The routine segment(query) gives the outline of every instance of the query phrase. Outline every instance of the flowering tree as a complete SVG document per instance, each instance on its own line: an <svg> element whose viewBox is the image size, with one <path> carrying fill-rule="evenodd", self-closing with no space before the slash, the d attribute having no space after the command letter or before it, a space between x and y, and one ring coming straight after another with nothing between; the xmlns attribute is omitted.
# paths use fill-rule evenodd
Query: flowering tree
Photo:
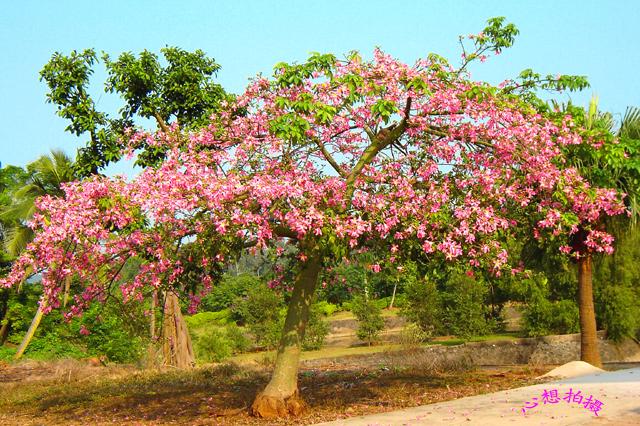
<svg viewBox="0 0 640 426"><path fill-rule="evenodd" d="M60 283L71 274L86 285L82 294L77 295L71 313L79 313L91 299L103 300L125 261L134 255L144 260L137 277L120 285L125 299L141 299L143 287L182 287L186 281L200 283L204 292L212 286L229 255L244 247L276 247L284 239L297 247L294 280L274 280L292 292L271 383L256 397L251 412L266 417L300 413L304 405L297 392L298 359L316 283L321 269L367 246L388 247L388 251L375 250L381 261L392 262L405 251L418 249L423 256L438 256L501 273L508 265L509 255L500 242L524 220L537 219L536 234L574 232L562 218L563 211L583 217L586 228L594 213L616 214L625 210L616 191L592 187L572 167L564 167L561 147L570 144L591 145L568 116L555 121L540 115L520 90L527 85L507 81L501 88L470 80L465 70L468 62L511 45L517 29L494 18L483 33L470 37L475 48L465 56L462 67L455 69L435 54L409 67L376 49L370 62L353 53L342 61L331 55L313 54L305 64L278 64L273 79L256 78L243 94L212 116L210 125L194 133L181 132L177 123L158 133L131 132L124 149L133 154L138 146L158 146L167 156L157 168L148 168L131 181L96 176L65 186L65 198L41 198L32 225L38 235L2 284L11 286L23 280L28 269L40 271L49 309L59 306ZM610 242L608 235L589 230L592 244L608 249ZM536 83L562 88L578 82L550 77Z"/></svg>

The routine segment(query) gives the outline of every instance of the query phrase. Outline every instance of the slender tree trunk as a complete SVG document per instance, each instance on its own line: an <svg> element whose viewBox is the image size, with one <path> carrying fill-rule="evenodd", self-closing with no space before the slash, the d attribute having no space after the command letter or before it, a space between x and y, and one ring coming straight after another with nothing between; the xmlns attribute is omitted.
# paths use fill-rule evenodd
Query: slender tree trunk
<svg viewBox="0 0 640 426"><path fill-rule="evenodd" d="M258 394L251 408L251 412L254 416L266 418L284 417L290 414L296 416L304 411L305 405L298 395L297 376L302 343L309 316L310 307L314 294L321 265L320 258L315 254L311 255L296 278L294 287L289 304L288 311L278 349L274 370L270 381L264 390Z"/></svg>
<svg viewBox="0 0 640 426"><path fill-rule="evenodd" d="M14 355L14 359L18 359L21 358L28 345L32 339L41 321L43 314L43 310L46 306L44 301L41 302L35 315L31 323L29 328L17 350L16 354Z"/></svg>
<svg viewBox="0 0 640 426"><path fill-rule="evenodd" d="M150 338L151 338L153 342L156 338L156 310L158 295L157 290L154 290L154 291L151 298L150 319Z"/></svg>
<svg viewBox="0 0 640 426"><path fill-rule="evenodd" d="M392 298L388 307L388 309L392 309L394 304L398 284L398 280L395 280L392 296Z"/></svg>
<svg viewBox="0 0 640 426"><path fill-rule="evenodd" d="M9 334L9 332L11 325L11 321L7 318L2 325L0 329L0 345L4 344Z"/></svg>
<svg viewBox="0 0 640 426"><path fill-rule="evenodd" d="M65 278L65 282L63 300L63 307L66 307L67 304L69 299L70 287L72 280L72 276L68 274Z"/></svg>
<svg viewBox="0 0 640 426"><path fill-rule="evenodd" d="M181 312L178 298L176 294L168 291L165 298L163 328L163 349L164 365L180 368L192 368L195 364L195 359L189 333L185 322Z"/></svg>
<svg viewBox="0 0 640 426"><path fill-rule="evenodd" d="M592 274L592 258L590 254L587 254L578 260L578 289L581 338L581 360L589 363L600 368L602 364L598 346L596 323L593 297Z"/></svg>

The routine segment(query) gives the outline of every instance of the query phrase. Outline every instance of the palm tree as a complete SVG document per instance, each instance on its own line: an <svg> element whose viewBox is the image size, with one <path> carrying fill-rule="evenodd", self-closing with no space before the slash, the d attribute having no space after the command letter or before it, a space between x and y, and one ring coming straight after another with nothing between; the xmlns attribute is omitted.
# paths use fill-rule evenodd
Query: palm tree
<svg viewBox="0 0 640 426"><path fill-rule="evenodd" d="M10 254L17 256L33 238L33 231L26 225L35 212L35 201L38 197L46 195L63 196L61 185L75 179L73 168L74 163L65 153L59 150L52 150L50 156L44 155L27 166L28 177L25 183L12 191L12 201L10 205L3 209L0 215L4 222L12 224L6 231L5 238L5 247Z"/></svg>
<svg viewBox="0 0 640 426"><path fill-rule="evenodd" d="M11 194L11 203L0 212L0 218L10 226L6 229L4 242L7 252L16 256L22 251L33 238L33 231L26 225L35 212L35 202L37 198L46 195L63 196L62 184L74 180L75 176L73 170L74 163L65 153L59 150L52 150L50 156L44 155L27 166L28 177L23 185L14 189ZM39 306L27 332L16 353L15 358L20 358L34 335L43 315L44 301ZM65 288L63 304L67 304L70 282L69 278L65 282Z"/></svg>
<svg viewBox="0 0 640 426"><path fill-rule="evenodd" d="M593 97L584 118L587 130L598 130L607 132L618 140L616 144L608 144L603 149L576 152L571 161L591 183L604 187L616 188L627 195L625 201L631 215L629 220L625 221L628 228L635 227L640 210L640 108L628 107L623 117L619 128L614 131L614 121L611 114L599 112L597 107L598 99ZM581 360L596 366L602 366L600 354L598 350L592 280L593 270L593 257L591 251L585 245L586 232L580 231L573 240L573 249L582 255L578 260L578 301L580 317L581 341ZM621 221L601 221L599 226L609 231L613 231Z"/></svg>

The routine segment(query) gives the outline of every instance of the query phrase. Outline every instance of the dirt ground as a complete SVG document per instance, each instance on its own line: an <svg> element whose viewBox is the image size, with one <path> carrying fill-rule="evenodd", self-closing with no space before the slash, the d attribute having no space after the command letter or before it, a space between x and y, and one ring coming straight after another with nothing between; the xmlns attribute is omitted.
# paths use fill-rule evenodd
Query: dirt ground
<svg viewBox="0 0 640 426"><path fill-rule="evenodd" d="M183 424L202 425L236 425L309 424L352 416L382 412L532 384L544 369L523 367L486 370L465 370L457 366L394 368L383 366L376 368L338 368L330 364L302 368L299 379L300 392L308 403L308 410L301 418L264 421L250 417L247 409L255 395L268 381L268 367L229 364L201 367L191 371L145 371L130 367L109 367L93 366L73 361L51 363L29 362L13 365L0 365L0 425L78 425L82 424L157 425Z"/></svg>

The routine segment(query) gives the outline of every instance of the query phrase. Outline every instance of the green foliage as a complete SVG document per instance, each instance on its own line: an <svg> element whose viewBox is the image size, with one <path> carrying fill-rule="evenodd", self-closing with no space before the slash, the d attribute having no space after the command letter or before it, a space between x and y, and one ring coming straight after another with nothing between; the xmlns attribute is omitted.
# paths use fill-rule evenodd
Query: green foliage
<svg viewBox="0 0 640 426"><path fill-rule="evenodd" d="M384 328L384 321L381 314L381 309L372 301L368 297L362 296L355 296L351 304L351 310L357 319L358 321L358 328L356 332L357 337L370 345L378 339L381 332Z"/></svg>
<svg viewBox="0 0 640 426"><path fill-rule="evenodd" d="M251 288L260 286L262 282L257 276L248 273L244 273L236 276L230 275L224 275L220 283L215 286L210 293L203 298L200 306L200 310L209 311L219 311L228 308L239 298L246 297Z"/></svg>
<svg viewBox="0 0 640 426"><path fill-rule="evenodd" d="M623 229L616 233L616 250L613 255L596 258L594 264L594 293L596 314L600 327L606 330L608 338L617 341L628 336L635 336L640 330L640 287L640 228L634 227L627 229L628 225L623 223L613 227Z"/></svg>
<svg viewBox="0 0 640 426"><path fill-rule="evenodd" d="M225 309L215 312L202 312L192 315L184 317L187 326L191 329L197 329L206 328L210 326L222 326L233 322L232 319L232 314L230 309Z"/></svg>
<svg viewBox="0 0 640 426"><path fill-rule="evenodd" d="M70 321L65 321L59 311L54 311L44 316L35 336L25 351L25 357L35 359L51 359L69 357L105 356L110 362L135 362L141 357L148 342L146 338L148 323L140 304L125 304L115 301L107 305L93 305L80 317L74 318ZM13 293L9 299L9 308L4 320L11 321L11 332L8 341L13 344L19 344L29 326L37 308L37 302L41 293L41 286L32 284L25 284L21 293ZM80 333L81 329L87 329L90 333L85 336Z"/></svg>
<svg viewBox="0 0 640 426"><path fill-rule="evenodd" d="M324 311L323 313L322 307L328 305L315 304L310 307L309 321L306 328L302 346L304 350L319 350L323 346L325 338L329 332L329 325L323 318Z"/></svg>
<svg viewBox="0 0 640 426"><path fill-rule="evenodd" d="M0 346L0 361L8 361L12 360L16 352L16 348L12 348L5 346Z"/></svg>
<svg viewBox="0 0 640 426"><path fill-rule="evenodd" d="M231 309L234 315L239 321L245 325L254 337L257 344L262 347L271 348L276 348L284 322L284 316L282 310L282 299L273 291L263 284L249 288L245 296L236 298Z"/></svg>
<svg viewBox="0 0 640 426"><path fill-rule="evenodd" d="M441 296L443 331L465 339L486 334L492 331L494 325L487 321L488 309L485 300L487 289L483 283L464 273L453 273L445 283Z"/></svg>
<svg viewBox="0 0 640 426"><path fill-rule="evenodd" d="M318 302L314 305L315 309L316 309L325 316L327 317L332 315L339 310L339 307L336 305L328 302L324 300Z"/></svg>
<svg viewBox="0 0 640 426"><path fill-rule="evenodd" d="M621 286L612 285L607 287L601 292L599 300L599 318L607 332L607 338L616 341L621 341L624 337L635 336L640 328L640 306L638 302L640 295L637 289Z"/></svg>
<svg viewBox="0 0 640 426"><path fill-rule="evenodd" d="M554 300L550 298L549 281L543 274L539 273L529 278L523 280L524 298L526 304L523 313L523 330L529 336L540 336L552 334L561 334L574 333L579 331L579 313L577 305L573 300L567 299Z"/></svg>
<svg viewBox="0 0 640 426"><path fill-rule="evenodd" d="M423 280L413 279L406 284L405 289L405 302L400 311L401 315L419 328L424 337L430 338L438 334L442 328L441 321L442 308L439 294L434 280Z"/></svg>
<svg viewBox="0 0 640 426"><path fill-rule="evenodd" d="M249 349L250 345L249 340L238 326L232 323L227 325L223 328L213 326L209 327L205 333L194 336L194 350L198 361L203 362L220 362L234 354L242 353Z"/></svg>
<svg viewBox="0 0 640 426"><path fill-rule="evenodd" d="M126 137L125 130L134 127L135 118L149 118L157 121L160 128L165 128L170 119L175 119L186 128L203 126L210 115L227 96L221 86L213 82L213 78L220 67L212 58L208 58L203 51L188 52L175 47L164 47L161 51L165 61L160 61L157 55L145 50L137 56L129 52L123 53L114 61L104 52L102 56L108 75L104 90L109 93L117 93L124 101L119 116L111 117L105 112L98 110L90 92L90 85L95 65L100 61L94 49L87 49L81 52L73 51L68 55L55 52L39 74L48 87L47 102L56 105L58 115L70 122L65 130L78 136L88 135L87 145L79 150L76 169L80 175L85 176L95 173L109 163L120 159L122 154L117 139ZM138 161L140 165L154 165L163 157L163 153L156 148L143 145Z"/></svg>
<svg viewBox="0 0 640 426"><path fill-rule="evenodd" d="M35 201L38 197L46 195L59 196L63 195L61 184L74 180L75 176L73 171L74 163L63 151L53 150L50 155L43 155L33 162L28 164L26 174L19 173L20 182L13 181L5 194L9 202L5 205L0 207L0 219L5 227L4 244L7 252L14 256L18 255L33 238L33 231L25 225L31 218L35 210Z"/></svg>
<svg viewBox="0 0 640 426"><path fill-rule="evenodd" d="M50 360L64 358L80 358L85 357L90 354L76 343L55 332L49 332L32 340L25 352L25 356L32 359L41 360Z"/></svg>

